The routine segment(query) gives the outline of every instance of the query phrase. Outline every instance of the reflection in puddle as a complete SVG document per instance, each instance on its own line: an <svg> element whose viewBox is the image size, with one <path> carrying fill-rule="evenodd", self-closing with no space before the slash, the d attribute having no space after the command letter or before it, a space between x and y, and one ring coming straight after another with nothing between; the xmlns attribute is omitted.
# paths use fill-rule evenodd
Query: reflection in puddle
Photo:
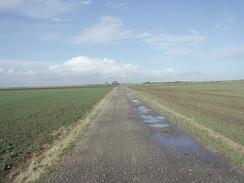
<svg viewBox="0 0 244 183"><path fill-rule="evenodd" d="M210 152L206 152L203 154L202 153L200 157L202 160L211 161L218 161L221 159L215 154Z"/></svg>
<svg viewBox="0 0 244 183"><path fill-rule="evenodd" d="M141 103L139 100L135 99L133 99L132 102L137 103Z"/></svg>
<svg viewBox="0 0 244 183"><path fill-rule="evenodd" d="M185 134L169 135L170 134L155 133L154 136L155 141L161 145L161 146L169 148L174 148L178 150L182 150L191 153L193 153L203 160L212 161L218 161L219 159L219 158L216 154L203 150L200 146L197 141L196 141L190 136Z"/></svg>
<svg viewBox="0 0 244 183"><path fill-rule="evenodd" d="M184 134L172 135L164 134L160 133L156 133L154 136L154 138L160 145L168 147L173 147L177 149L180 149L189 151L194 152L198 151L199 147L198 143L193 139L189 136Z"/></svg>
<svg viewBox="0 0 244 183"><path fill-rule="evenodd" d="M157 123L153 123L155 124L150 124L149 126L157 128L162 128L170 126L167 124Z"/></svg>
<svg viewBox="0 0 244 183"><path fill-rule="evenodd" d="M150 109L144 106L139 106L137 109L139 113L147 113L153 110L151 109Z"/></svg>
<svg viewBox="0 0 244 183"><path fill-rule="evenodd" d="M165 117L161 116L157 116L158 119L165 120Z"/></svg>
<svg viewBox="0 0 244 183"><path fill-rule="evenodd" d="M161 117L160 116L146 115L141 115L141 117L145 123L162 123L163 121Z"/></svg>

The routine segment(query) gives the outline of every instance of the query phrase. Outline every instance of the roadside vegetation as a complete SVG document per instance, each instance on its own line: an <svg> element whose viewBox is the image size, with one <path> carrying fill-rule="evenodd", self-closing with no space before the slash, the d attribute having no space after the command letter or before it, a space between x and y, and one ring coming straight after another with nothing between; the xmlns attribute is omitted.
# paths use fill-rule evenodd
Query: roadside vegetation
<svg viewBox="0 0 244 183"><path fill-rule="evenodd" d="M243 168L244 166L244 81L235 81L231 82L221 82L199 83L181 83L159 84L148 84L129 87L145 101L158 109L174 122L175 122L180 126L184 128L199 140L213 150L232 160L235 164Z"/></svg>
<svg viewBox="0 0 244 183"><path fill-rule="evenodd" d="M85 116L85 114L91 110L97 102L113 89L111 87L95 87L91 88L70 88L48 89L5 90L0 90L0 180L12 169L17 167L27 161L31 157L34 152L40 153L44 149L46 145L50 144L59 136L59 132L73 124L79 119Z"/></svg>

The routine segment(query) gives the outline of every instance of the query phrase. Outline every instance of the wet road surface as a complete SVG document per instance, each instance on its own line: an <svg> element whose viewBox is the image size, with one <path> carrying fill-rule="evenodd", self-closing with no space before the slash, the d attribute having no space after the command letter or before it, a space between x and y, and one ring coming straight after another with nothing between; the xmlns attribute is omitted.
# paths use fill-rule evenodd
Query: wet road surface
<svg viewBox="0 0 244 183"><path fill-rule="evenodd" d="M161 115L142 102L134 95L121 86L113 91L113 93L100 113L92 123L88 131L80 137L79 141L72 152L60 165L50 179L50 182L155 182L243 182L244 178L243 174L238 172L216 154L209 151L201 145L192 137L171 123L165 116Z"/></svg>

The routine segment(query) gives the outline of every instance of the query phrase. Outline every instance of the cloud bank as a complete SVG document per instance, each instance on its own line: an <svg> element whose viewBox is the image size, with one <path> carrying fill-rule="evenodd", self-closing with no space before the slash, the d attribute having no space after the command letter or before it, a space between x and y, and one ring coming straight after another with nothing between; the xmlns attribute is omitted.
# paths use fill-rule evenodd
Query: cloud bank
<svg viewBox="0 0 244 183"><path fill-rule="evenodd" d="M78 75L82 76L87 75L95 75L99 77L104 79L109 78L118 77L122 78L134 73L138 71L138 67L137 65L127 64L122 64L110 59L102 59L92 58L84 56L80 56L71 59L67 61L62 64L54 65L49 66L49 70L50 72L63 75L64 74L70 75L70 74L74 75Z"/></svg>
<svg viewBox="0 0 244 183"><path fill-rule="evenodd" d="M17 86L37 86L75 84L103 83L108 82L115 80L122 82L142 82L146 80L156 79L160 80L164 79L168 79L169 76L175 73L174 69L170 68L163 69L159 70L148 70L140 68L136 65L124 63L120 63L114 60L110 59L103 59L93 58L85 56L79 56L58 64L50 64L46 63L18 61L0 60L0 87Z"/></svg>
<svg viewBox="0 0 244 183"><path fill-rule="evenodd" d="M62 63L53 64L42 62L29 62L17 60L16 61L4 60L0 60L0 87L8 87L31 86L53 86L62 85L85 84L102 84L106 82L111 82L115 80L123 83L153 81L163 82L170 81L188 81L211 80L226 79L221 76L215 75L199 72L179 72L173 68L146 69L133 64L123 63L110 59L102 59L83 56L78 56L70 59ZM226 75L224 76L228 77L230 76Z"/></svg>

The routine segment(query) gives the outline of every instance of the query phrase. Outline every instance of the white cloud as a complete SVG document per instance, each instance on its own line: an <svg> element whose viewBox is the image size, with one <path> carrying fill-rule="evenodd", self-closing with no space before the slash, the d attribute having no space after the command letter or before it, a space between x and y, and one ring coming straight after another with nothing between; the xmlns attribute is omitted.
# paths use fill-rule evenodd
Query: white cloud
<svg viewBox="0 0 244 183"><path fill-rule="evenodd" d="M81 0L81 2L80 0L81 4L87 5L92 3L92 0Z"/></svg>
<svg viewBox="0 0 244 183"><path fill-rule="evenodd" d="M60 19L62 18L53 18L52 20L55 22L59 23L66 22L71 22L73 20L69 18Z"/></svg>
<svg viewBox="0 0 244 183"><path fill-rule="evenodd" d="M99 59L82 56L78 57L76 57L71 59L67 61L62 64L56 65L51 65L49 68L50 71L55 73L64 74L88 75L98 75L104 78L117 77L123 77L131 73L133 73L137 71L137 67L136 65L128 64L121 64L109 59Z"/></svg>
<svg viewBox="0 0 244 183"><path fill-rule="evenodd" d="M122 80L125 79L131 80L129 79L136 79L149 78L153 77L154 78L159 77L159 78L172 73L175 73L175 70L172 68L153 70L142 69L137 66L138 65L124 63L120 63L110 59L100 59L83 56L78 56L80 57L75 57L61 64L54 65L50 65L49 68L49 72L61 75L83 76L81 77L89 76L93 76L102 79L118 79Z"/></svg>
<svg viewBox="0 0 244 183"><path fill-rule="evenodd" d="M54 18L63 14L72 12L80 7L80 6L89 4L92 2L89 0L81 0L83 1L77 0L1 0L0 5L0 11L13 11L29 17L38 18Z"/></svg>
<svg viewBox="0 0 244 183"><path fill-rule="evenodd" d="M15 70L16 69L12 68L7 71L6 70L6 74L12 74Z"/></svg>
<svg viewBox="0 0 244 183"><path fill-rule="evenodd" d="M106 2L106 5L114 9L127 10L128 8L128 7L127 3L118 3L110 2Z"/></svg>
<svg viewBox="0 0 244 183"><path fill-rule="evenodd" d="M91 27L82 30L80 34L76 36L71 39L74 44L89 43L111 43L118 42L119 40L131 38L138 39L146 43L147 43L153 47L158 49L163 50L164 54L169 55L187 55L192 53L198 48L206 44L208 39L207 32L201 32L197 30L190 30L190 34L175 34L163 33L145 32L136 34L131 31L123 29L123 25L122 20L116 17L106 16L107 17L102 17L100 21L95 25Z"/></svg>
<svg viewBox="0 0 244 183"><path fill-rule="evenodd" d="M146 69L134 64L122 63L109 59L102 59L83 56L79 56L63 62L64 63L53 64L45 62L28 62L19 60L15 61L7 60L0 60L1 69L0 72L0 87L23 86L52 86L63 85L86 84L92 84L110 82L116 80L120 82L128 82L163 81L194 81L209 80L232 79L240 79L244 77L243 72L235 73L222 73L222 75L218 73L190 72L179 72L173 68L169 67L169 68Z"/></svg>
<svg viewBox="0 0 244 183"><path fill-rule="evenodd" d="M237 47L231 47L219 49L214 50L213 53L213 54L217 59L222 60L232 60L230 61L244 60L244 46L241 46Z"/></svg>
<svg viewBox="0 0 244 183"><path fill-rule="evenodd" d="M82 30L80 34L72 39L74 44L85 43L112 43L122 39L129 38L131 34L131 32L127 30L123 30L123 24L121 20L119 18L110 16L104 16L106 17L102 17L98 24L95 25L90 28L85 28L87 29Z"/></svg>
<svg viewBox="0 0 244 183"><path fill-rule="evenodd" d="M24 73L27 75L37 75L38 73L38 71L34 70L30 70L32 69L28 70Z"/></svg>
<svg viewBox="0 0 244 183"><path fill-rule="evenodd" d="M163 50L165 54L172 55L184 55L192 53L193 50L198 47L204 45L207 41L207 35L196 30L191 30L191 33L187 35L179 35L164 33L157 33L145 32L138 35L137 37L143 41L150 44L151 45L156 48Z"/></svg>
<svg viewBox="0 0 244 183"><path fill-rule="evenodd" d="M0 10L3 9L10 9L15 7L21 4L22 4L22 0L1 0L0 5Z"/></svg>
<svg viewBox="0 0 244 183"><path fill-rule="evenodd" d="M159 69L146 69L140 68L136 65L127 63L120 63L114 60L110 59L104 59L94 58L83 56L78 56L59 64L53 64L33 62L28 62L19 60L15 61L7 60L0 60L0 65L1 63L3 73L0 74L0 87L15 86L41 86L73 84L105 83L106 81L110 82L116 80L120 82L143 82L149 80L166 80L177 72L173 68Z"/></svg>

